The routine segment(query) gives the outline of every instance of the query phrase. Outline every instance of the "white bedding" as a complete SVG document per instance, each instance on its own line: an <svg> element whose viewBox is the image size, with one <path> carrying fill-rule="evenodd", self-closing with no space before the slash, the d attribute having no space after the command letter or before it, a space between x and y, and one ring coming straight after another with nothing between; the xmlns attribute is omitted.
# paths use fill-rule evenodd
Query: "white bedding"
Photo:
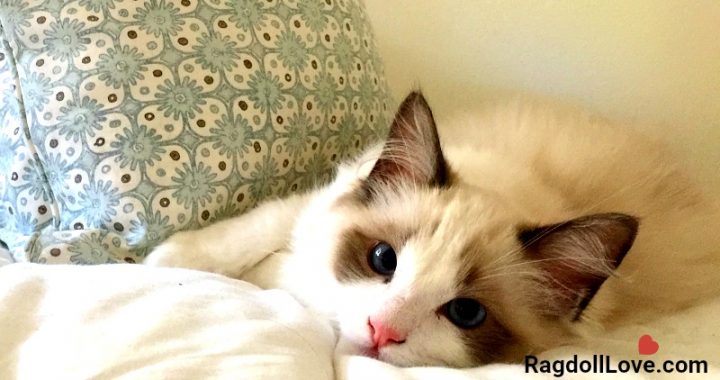
<svg viewBox="0 0 720 380"><path fill-rule="evenodd" d="M286 293L279 291L263 291L250 284L211 274L177 269L150 268L138 265L72 266L44 266L29 264L13 264L0 268L0 346L4 348L0 360L0 379L98 379L121 378L146 379L202 379L223 378L246 379L328 379L333 377L332 357L334 338L329 324L314 318Z"/></svg>
<svg viewBox="0 0 720 380"><path fill-rule="evenodd" d="M283 291L265 291L247 283L212 274L180 269L152 268L138 265L76 266L45 266L30 264L11 264L0 268L0 379L96 379L119 378L146 379L345 379L349 380L414 379L556 379L553 375L527 375L523 365L495 365L463 370L439 368L419 368L401 369L366 357L341 356L334 358L334 336L329 323L312 315ZM652 333L661 344L661 349L652 359L706 359L710 364L709 375L673 376L686 379L719 378L720 301L682 315L668 317L655 326L644 326L607 336L605 346L614 348L613 359L632 358L637 334ZM615 374L577 375L567 374L561 378L630 379L656 378L645 374ZM568 357L573 354L592 353L578 348L565 348L545 355L552 358Z"/></svg>

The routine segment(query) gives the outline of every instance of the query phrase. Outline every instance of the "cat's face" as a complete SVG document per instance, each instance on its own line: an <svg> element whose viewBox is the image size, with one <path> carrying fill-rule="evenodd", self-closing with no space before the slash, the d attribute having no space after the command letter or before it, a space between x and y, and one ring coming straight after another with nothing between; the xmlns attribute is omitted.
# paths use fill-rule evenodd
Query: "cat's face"
<svg viewBox="0 0 720 380"><path fill-rule="evenodd" d="M312 213L314 228L301 229L302 238L294 241L294 249L302 254L303 260L322 260L330 280L314 290L317 299L312 301L333 314L338 323L342 344L360 353L402 366L425 365L468 366L492 362L517 360L530 351L564 343L571 335L573 322L598 288L620 261L632 242L638 224L633 218L618 214L595 215L552 226L539 227L518 217L496 197L464 183L453 174L443 158L431 112L421 95L413 94L404 102L392 127L389 141L368 175L359 179Z"/></svg>
<svg viewBox="0 0 720 380"><path fill-rule="evenodd" d="M366 349L365 353L398 365L427 364L461 366L509 359L524 343L513 331L517 316L528 314L516 308L524 305L518 286L522 272L526 271L513 253L519 248L512 225L502 210L494 208L491 199L456 189L416 191L385 195L366 204L353 199L341 200L336 207L348 219L339 232L332 269L339 284L337 291L337 317L343 337ZM382 342L382 330L389 334Z"/></svg>

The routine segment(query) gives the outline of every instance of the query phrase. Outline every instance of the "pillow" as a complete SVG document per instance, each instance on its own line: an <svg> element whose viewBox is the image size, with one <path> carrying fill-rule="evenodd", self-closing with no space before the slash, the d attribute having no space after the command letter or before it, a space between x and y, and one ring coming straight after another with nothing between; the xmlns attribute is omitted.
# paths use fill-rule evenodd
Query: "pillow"
<svg viewBox="0 0 720 380"><path fill-rule="evenodd" d="M0 237L17 260L47 263L89 263L135 262L174 231L194 228L242 212L265 198L285 196L328 180L335 163L352 155L387 132L389 95L368 21L359 0L298 1L196 0L169 1L87 0L64 2L45 0L7 1L0 8L0 82L2 95L0 137Z"/></svg>

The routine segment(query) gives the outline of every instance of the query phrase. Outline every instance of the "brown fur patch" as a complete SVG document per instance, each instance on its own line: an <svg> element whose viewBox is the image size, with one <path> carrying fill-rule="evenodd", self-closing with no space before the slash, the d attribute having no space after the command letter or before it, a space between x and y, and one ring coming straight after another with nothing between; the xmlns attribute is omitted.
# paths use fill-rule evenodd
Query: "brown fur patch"
<svg viewBox="0 0 720 380"><path fill-rule="evenodd" d="M356 230L350 230L344 232L341 237L337 249L337 253L334 258L334 262L333 267L336 278L341 282L348 282L373 278L380 276L372 270L368 263L368 253L371 248L373 243L373 239L369 238Z"/></svg>
<svg viewBox="0 0 720 380"><path fill-rule="evenodd" d="M400 256L402 248L409 237L411 233L391 224L384 224L378 225L372 224L370 225L357 225L343 232L337 247L333 265L334 272L338 281L347 282L371 279L375 278L385 280L384 277L374 272L368 261L369 252L378 242L384 242L390 245L395 251L397 256ZM359 211L356 220L371 220L367 216L360 215L364 212L372 213L372 210Z"/></svg>
<svg viewBox="0 0 720 380"><path fill-rule="evenodd" d="M484 364L494 362L510 361L510 354L519 342L507 328L496 318L495 314L499 310L492 310L486 306L487 315L486 319L481 326L471 329L461 330L465 344L469 351L470 355L477 364Z"/></svg>
<svg viewBox="0 0 720 380"><path fill-rule="evenodd" d="M515 351L521 344L520 339L516 337L504 323L503 319L512 318L511 314L500 305L501 296L496 281L483 279L482 258L479 249L482 245L477 241L481 238L477 237L469 241L467 248L461 253L461 259L464 263L462 272L458 274L458 297L465 297L475 299L485 307L487 315L482 325L472 329L460 329L465 343L471 356L477 365L494 362L511 360L511 352Z"/></svg>
<svg viewBox="0 0 720 380"><path fill-rule="evenodd" d="M335 205L339 212L345 213L350 220L363 221L371 221L367 223L357 223L352 227L342 232L334 257L333 268L337 280L341 282L348 282L375 278L384 279L381 275L375 273L368 263L368 256L371 249L379 242L385 242L391 246L399 257L403 246L409 237L416 232L389 222L379 222L373 217L373 213L384 212L367 203L369 199L364 197L364 192L359 191L360 185L355 191L351 191L337 199Z"/></svg>

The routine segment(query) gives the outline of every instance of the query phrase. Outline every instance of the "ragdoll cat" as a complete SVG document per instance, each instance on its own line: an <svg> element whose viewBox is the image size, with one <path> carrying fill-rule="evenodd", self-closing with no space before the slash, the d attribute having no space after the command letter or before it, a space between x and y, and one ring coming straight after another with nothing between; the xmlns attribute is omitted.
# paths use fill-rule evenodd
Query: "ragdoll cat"
<svg viewBox="0 0 720 380"><path fill-rule="evenodd" d="M520 360L525 354L572 342L599 328L611 328L627 320L646 318L664 310L673 310L717 291L718 258L717 218L716 206L690 185L666 154L640 136L577 112L558 116L540 107L505 107L488 116L475 115L449 129L442 149L430 107L420 93L412 93L400 105L386 142L339 168L334 183L305 194L267 202L245 214L198 230L178 233L152 252L146 261L150 265L194 268L244 279L265 287L286 288L303 303L337 321L339 345L345 351L366 354L397 365L431 365L464 366Z"/></svg>

